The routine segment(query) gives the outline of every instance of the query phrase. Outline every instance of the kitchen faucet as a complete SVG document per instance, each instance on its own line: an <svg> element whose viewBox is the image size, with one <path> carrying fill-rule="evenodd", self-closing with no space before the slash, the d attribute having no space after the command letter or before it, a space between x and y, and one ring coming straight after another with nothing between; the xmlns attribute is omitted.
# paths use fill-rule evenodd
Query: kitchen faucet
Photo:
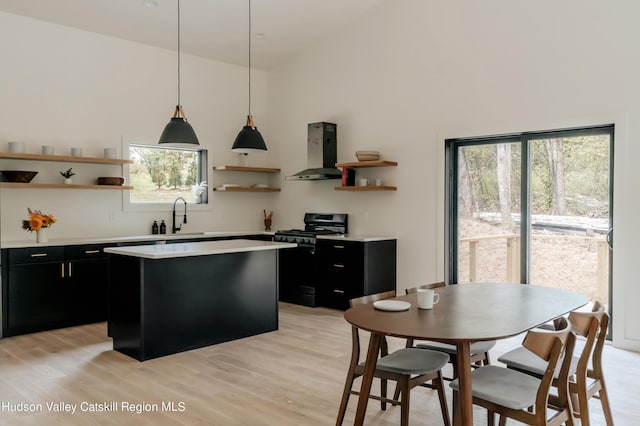
<svg viewBox="0 0 640 426"><path fill-rule="evenodd" d="M172 233L176 234L176 231L180 231L181 229L181 225L187 223L187 202L182 197L178 197L174 202L173 209L173 213L172 217L173 221L172 226ZM184 217L179 227L176 227L176 203L181 199L184 204Z"/></svg>

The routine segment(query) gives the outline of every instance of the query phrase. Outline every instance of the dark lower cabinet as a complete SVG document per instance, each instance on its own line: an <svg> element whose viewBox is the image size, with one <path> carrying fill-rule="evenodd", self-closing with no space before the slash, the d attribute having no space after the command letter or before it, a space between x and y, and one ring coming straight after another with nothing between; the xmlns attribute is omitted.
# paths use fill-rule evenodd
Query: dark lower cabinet
<svg viewBox="0 0 640 426"><path fill-rule="evenodd" d="M108 320L109 280L109 271L108 258L103 248L118 245L136 245L153 244L152 240L113 244L92 244L1 249L0 254L2 258L2 336L10 336L82 324ZM241 238L260 240L271 240L273 236L257 234L247 236L199 238L192 241L199 241ZM172 240L173 243L188 242L184 240Z"/></svg>
<svg viewBox="0 0 640 426"><path fill-rule="evenodd" d="M6 312L6 318L3 325L6 329L15 331L19 334L27 331L52 328L63 322L65 313L64 305L65 301L65 295L62 276L62 260L63 250L52 249L39 251L32 254L39 256L31 259L33 263L11 264L6 268L9 280L4 280L8 303L4 304Z"/></svg>
<svg viewBox="0 0 640 426"><path fill-rule="evenodd" d="M320 300L320 305L344 310L349 308L349 299L396 289L396 240L368 241L369 242L329 240L318 239L316 246L316 252L319 278L318 289Z"/></svg>
<svg viewBox="0 0 640 426"><path fill-rule="evenodd" d="M104 245L85 245L87 246L34 247L2 250L3 281L3 337L57 328L107 320L108 259L103 251Z"/></svg>
<svg viewBox="0 0 640 426"><path fill-rule="evenodd" d="M66 256L68 295L65 308L66 314L66 319L70 325L84 324L107 320L108 288L108 259L103 250L105 245L84 245L80 246L66 246Z"/></svg>

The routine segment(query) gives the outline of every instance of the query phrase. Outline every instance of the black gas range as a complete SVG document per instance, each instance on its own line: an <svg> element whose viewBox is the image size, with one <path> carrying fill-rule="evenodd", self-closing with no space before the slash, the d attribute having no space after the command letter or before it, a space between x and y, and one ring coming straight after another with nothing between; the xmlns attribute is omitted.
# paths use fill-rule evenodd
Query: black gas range
<svg viewBox="0 0 640 426"><path fill-rule="evenodd" d="M318 271L317 261L315 257L316 237L322 235L337 235L346 234L348 230L348 214L338 213L306 213L304 217L304 229L279 230L275 233L274 241L297 243L298 248L279 250L280 274L279 297L281 301L314 307L318 305L319 292Z"/></svg>
<svg viewBox="0 0 640 426"><path fill-rule="evenodd" d="M275 234L274 241L279 242L289 242L298 244L299 248L313 251L315 249L316 237L320 235L339 235L346 234L348 230L348 214L340 213L305 213L304 219L305 229L278 230Z"/></svg>

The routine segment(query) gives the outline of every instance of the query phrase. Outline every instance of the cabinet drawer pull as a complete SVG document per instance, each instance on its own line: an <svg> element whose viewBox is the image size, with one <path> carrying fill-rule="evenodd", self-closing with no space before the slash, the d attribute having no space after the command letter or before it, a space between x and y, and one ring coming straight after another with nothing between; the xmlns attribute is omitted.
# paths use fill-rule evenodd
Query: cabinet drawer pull
<svg viewBox="0 0 640 426"><path fill-rule="evenodd" d="M344 249L344 245L334 245L333 248L338 249Z"/></svg>
<svg viewBox="0 0 640 426"><path fill-rule="evenodd" d="M61 265L61 278L64 278L65 276L65 270L64 263L59 264Z"/></svg>
<svg viewBox="0 0 640 426"><path fill-rule="evenodd" d="M335 293L344 294L345 292L344 290L334 289L333 292Z"/></svg>
<svg viewBox="0 0 640 426"><path fill-rule="evenodd" d="M344 268L344 265L340 264L334 264L333 266L337 268Z"/></svg>
<svg viewBox="0 0 640 426"><path fill-rule="evenodd" d="M68 276L71 277L72 275L72 263L70 262L68 262Z"/></svg>
<svg viewBox="0 0 640 426"><path fill-rule="evenodd" d="M100 250L85 250L85 254L96 254L100 252Z"/></svg>
<svg viewBox="0 0 640 426"><path fill-rule="evenodd" d="M49 255L46 253L34 253L30 255L32 258L41 257L45 257Z"/></svg>

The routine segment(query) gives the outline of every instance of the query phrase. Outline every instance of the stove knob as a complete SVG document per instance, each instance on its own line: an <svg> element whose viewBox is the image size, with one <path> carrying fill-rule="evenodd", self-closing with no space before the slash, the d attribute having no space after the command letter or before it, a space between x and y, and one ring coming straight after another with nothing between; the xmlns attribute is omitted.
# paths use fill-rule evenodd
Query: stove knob
<svg viewBox="0 0 640 426"><path fill-rule="evenodd" d="M288 237L288 242L296 242L296 238L294 237Z"/></svg>

